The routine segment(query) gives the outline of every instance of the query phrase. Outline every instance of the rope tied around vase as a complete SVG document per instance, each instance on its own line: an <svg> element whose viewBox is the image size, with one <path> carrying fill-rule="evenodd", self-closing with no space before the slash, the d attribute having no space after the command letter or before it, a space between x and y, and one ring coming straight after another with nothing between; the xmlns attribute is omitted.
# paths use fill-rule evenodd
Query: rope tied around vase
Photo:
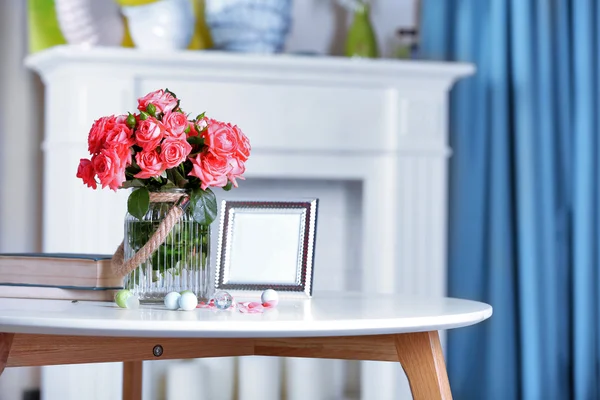
<svg viewBox="0 0 600 400"><path fill-rule="evenodd" d="M148 260L153 253L163 244L170 233L190 204L190 199L188 195L183 193L150 193L150 203L173 202L174 204L160 223L157 229L152 235L148 242L143 245L132 257L127 260L124 259L124 239L115 252L112 258L112 266L113 272L119 276L126 276L141 264Z"/></svg>

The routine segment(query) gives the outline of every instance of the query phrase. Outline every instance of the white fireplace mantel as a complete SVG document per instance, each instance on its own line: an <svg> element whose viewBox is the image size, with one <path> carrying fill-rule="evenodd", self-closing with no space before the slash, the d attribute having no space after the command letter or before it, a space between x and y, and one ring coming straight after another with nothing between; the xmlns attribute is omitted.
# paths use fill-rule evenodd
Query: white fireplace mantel
<svg viewBox="0 0 600 400"><path fill-rule="evenodd" d="M280 80L312 84L320 82L346 84L353 86L379 87L400 86L419 87L422 83L448 89L456 79L475 73L474 66L470 64L426 61L407 61L384 59L362 59L358 58L285 55L240 54L215 51L188 51L158 52L109 47L99 47L89 48L73 46L58 46L51 49L29 56L26 65L42 73L45 80L58 70L65 70L65 62L74 67L91 64L104 70L118 70L121 74L140 75L134 71L122 69L126 65L164 70L163 75L188 74L193 77L204 75L208 72L213 76L246 80L265 79L269 81Z"/></svg>
<svg viewBox="0 0 600 400"><path fill-rule="evenodd" d="M30 56L25 63L40 73L46 86L45 101L43 243L44 251L110 252L120 242L126 193L92 192L74 178L79 158L85 157L87 133L93 120L101 116L135 110L137 97L158 88L168 87L182 99L182 109L237 123L252 142L252 156L247 165L247 180L234 196L268 197L286 184L286 193L322 196L315 264L315 288L331 288L444 296L446 284L446 237L447 161L450 151L447 142L448 91L456 80L475 72L471 64L277 55L246 55L204 51L190 51L154 53L122 48L83 48L63 46ZM397 367L384 363L364 363L360 390L364 399L398 398ZM318 388L311 389L311 383L294 383L293 374L288 383L288 398L325 398ZM240 373L240 398L278 398L260 385L244 383L245 375ZM286 368L312 372L318 382L318 368L306 368L296 360ZM262 182L260 188L252 187L252 179ZM272 361L250 359L244 363ZM317 182L329 182L334 189Z"/></svg>

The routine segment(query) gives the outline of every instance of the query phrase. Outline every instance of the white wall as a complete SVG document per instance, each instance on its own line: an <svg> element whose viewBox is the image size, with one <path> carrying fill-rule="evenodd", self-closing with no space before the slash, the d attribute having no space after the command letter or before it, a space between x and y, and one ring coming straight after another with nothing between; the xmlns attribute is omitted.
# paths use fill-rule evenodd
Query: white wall
<svg viewBox="0 0 600 400"><path fill-rule="evenodd" d="M0 165L1 169L0 180L0 251L31 251L39 248L41 235L38 228L40 202L39 198L41 181L39 177L41 158L40 142L43 128L40 103L42 86L37 76L23 66L23 59L27 53L26 1L6 1L0 2L0 87L2 91L0 98Z"/></svg>
<svg viewBox="0 0 600 400"><path fill-rule="evenodd" d="M22 61L27 51L26 1L8 0L0 0L0 87L2 91L0 98L0 252L38 251L40 244L40 183L41 153L39 146L42 130L39 102L41 86L36 75L22 67ZM39 370L35 368L15 368L6 370L0 378L0 400L21 400L23 390L39 387Z"/></svg>

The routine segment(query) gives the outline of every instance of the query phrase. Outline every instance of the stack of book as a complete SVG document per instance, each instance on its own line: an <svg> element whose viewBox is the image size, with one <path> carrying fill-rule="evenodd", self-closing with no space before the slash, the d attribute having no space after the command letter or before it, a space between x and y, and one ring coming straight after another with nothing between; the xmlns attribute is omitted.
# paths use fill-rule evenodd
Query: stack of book
<svg viewBox="0 0 600 400"><path fill-rule="evenodd" d="M111 267L111 255L38 253L29 254L0 254L0 297L57 299L107 301L112 301L116 292L122 288L122 278L113 274Z"/></svg>

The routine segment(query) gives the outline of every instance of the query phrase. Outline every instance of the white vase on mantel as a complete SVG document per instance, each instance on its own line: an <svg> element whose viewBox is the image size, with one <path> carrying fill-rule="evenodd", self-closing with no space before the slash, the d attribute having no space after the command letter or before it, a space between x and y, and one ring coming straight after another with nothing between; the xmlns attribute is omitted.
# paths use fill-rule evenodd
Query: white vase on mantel
<svg viewBox="0 0 600 400"><path fill-rule="evenodd" d="M132 39L137 48L152 50L174 50L187 48L192 38L195 27L195 17L190 0L162 0L145 5L122 7L122 12L127 18L129 28Z"/></svg>
<svg viewBox="0 0 600 400"><path fill-rule="evenodd" d="M112 0L55 0L55 8L60 28L63 35L69 44L95 46L119 46L122 42L124 34L124 23L120 13L118 5Z"/></svg>

